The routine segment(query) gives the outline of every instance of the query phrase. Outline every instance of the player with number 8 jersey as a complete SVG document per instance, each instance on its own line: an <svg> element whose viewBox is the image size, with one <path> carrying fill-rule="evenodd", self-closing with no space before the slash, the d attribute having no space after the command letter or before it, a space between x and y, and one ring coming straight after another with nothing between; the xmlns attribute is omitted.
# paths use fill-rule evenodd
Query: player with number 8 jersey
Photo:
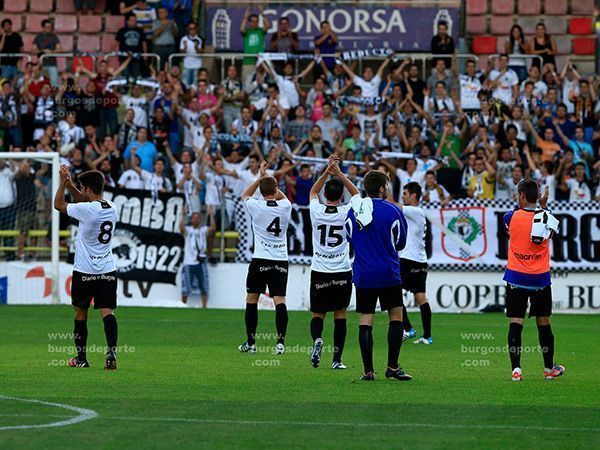
<svg viewBox="0 0 600 450"><path fill-rule="evenodd" d="M279 189L277 181L274 177L267 175L267 163L263 161L260 167L260 177L251 184L242 195L252 219L252 227L254 239L254 254L248 270L246 285L247 293L245 319L247 341L238 347L241 352L256 352L256 345L255 338L258 321L258 302L260 295L268 291L275 304L277 337L276 354L283 354L285 350L284 343L288 319L287 308L285 302L288 274L288 264L287 231L291 215L292 204ZM257 199L252 196L258 188L264 199Z"/></svg>
<svg viewBox="0 0 600 450"><path fill-rule="evenodd" d="M103 199L104 177L100 171L90 171L80 174L78 178L82 191L78 189L71 179L67 166L61 166L60 171L61 180L54 201L54 208L78 221L79 227L76 243L71 290L72 303L75 311L74 338L77 356L69 360L70 367L89 367L86 351L87 341L87 324L88 310L93 299L95 309L101 309L108 348L105 363L105 370L116 370L117 322L114 313L117 297L117 283L116 268L112 252L111 243L117 220L117 212L114 204ZM76 203L66 203L65 198L65 189L69 190Z"/></svg>

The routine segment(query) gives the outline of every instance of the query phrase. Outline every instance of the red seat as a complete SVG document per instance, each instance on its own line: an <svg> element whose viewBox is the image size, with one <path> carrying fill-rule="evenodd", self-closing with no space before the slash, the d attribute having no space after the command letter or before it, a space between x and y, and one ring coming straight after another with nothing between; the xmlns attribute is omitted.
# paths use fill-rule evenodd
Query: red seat
<svg viewBox="0 0 600 450"><path fill-rule="evenodd" d="M79 51L88 52L98 52L100 49L100 35L92 35L80 34L78 38L78 42L77 46Z"/></svg>
<svg viewBox="0 0 600 450"><path fill-rule="evenodd" d="M498 15L508 15L514 13L514 0L492 0L492 13Z"/></svg>
<svg viewBox="0 0 600 450"><path fill-rule="evenodd" d="M38 33L42 31L41 21L48 19L48 15L34 14L30 14L26 16L26 24L25 31L32 33Z"/></svg>
<svg viewBox="0 0 600 450"><path fill-rule="evenodd" d="M56 11L62 14L76 13L75 5L73 0L57 0L57 2Z"/></svg>
<svg viewBox="0 0 600 450"><path fill-rule="evenodd" d="M115 42L115 35L113 34L103 34L102 37L101 48L102 52L109 52L113 51L113 47Z"/></svg>
<svg viewBox="0 0 600 450"><path fill-rule="evenodd" d="M62 35L58 35L61 45L63 52L72 52L74 48L74 36L71 34L60 34Z"/></svg>
<svg viewBox="0 0 600 450"><path fill-rule="evenodd" d="M55 19L55 28L57 33L73 33L77 31L77 16L73 15L57 15Z"/></svg>
<svg viewBox="0 0 600 450"><path fill-rule="evenodd" d="M539 15L541 12L541 0L518 0L518 13L524 15Z"/></svg>
<svg viewBox="0 0 600 450"><path fill-rule="evenodd" d="M487 31L487 21L486 16L476 16L468 15L466 21L466 30L468 34L477 35L485 34Z"/></svg>
<svg viewBox="0 0 600 450"><path fill-rule="evenodd" d="M497 38L492 36L475 36L473 39L473 53L477 55L486 54L492 54L496 53L497 47L496 49L497 43Z"/></svg>
<svg viewBox="0 0 600 450"><path fill-rule="evenodd" d="M544 4L545 6L544 11L546 15L565 15L567 12L567 0L545 0Z"/></svg>
<svg viewBox="0 0 600 450"><path fill-rule="evenodd" d="M567 30L567 18L564 16L549 16L545 18L545 23L547 30L550 35L561 35L566 34Z"/></svg>
<svg viewBox="0 0 600 450"><path fill-rule="evenodd" d="M572 14L591 15L593 15L594 7L594 0L574 0L571 2Z"/></svg>
<svg viewBox="0 0 600 450"><path fill-rule="evenodd" d="M99 34L102 30L102 17L99 15L83 15L79 17L79 33L95 33Z"/></svg>
<svg viewBox="0 0 600 450"><path fill-rule="evenodd" d="M513 16L494 16L491 21L491 33L495 35L510 35L510 30L514 23Z"/></svg>
<svg viewBox="0 0 600 450"><path fill-rule="evenodd" d="M115 33L119 31L125 24L124 17L122 16L110 16L110 15L105 17L105 30L106 32Z"/></svg>
<svg viewBox="0 0 600 450"><path fill-rule="evenodd" d="M582 37L584 38L573 38L572 43L572 50L573 54L578 55L595 55L596 39L594 38Z"/></svg>
<svg viewBox="0 0 600 450"><path fill-rule="evenodd" d="M27 0L6 0L4 6L4 12L11 13L21 13L26 11L27 9Z"/></svg>
<svg viewBox="0 0 600 450"><path fill-rule="evenodd" d="M36 35L28 33L24 33L21 35L24 45L24 50L27 52L31 51L32 47L32 43Z"/></svg>
<svg viewBox="0 0 600 450"><path fill-rule="evenodd" d="M35 0L30 2L30 6L29 11L31 12L48 13L52 11L53 11L53 0ZM7 0L10 1L12 0Z"/></svg>
<svg viewBox="0 0 600 450"><path fill-rule="evenodd" d="M592 33L592 17L571 17L569 25L569 33L576 35L587 35Z"/></svg>
<svg viewBox="0 0 600 450"><path fill-rule="evenodd" d="M13 15L3 14L0 16L0 20L9 19L12 21L12 28L13 32L19 32L23 30L23 28L22 15L18 14Z"/></svg>
<svg viewBox="0 0 600 450"><path fill-rule="evenodd" d="M486 14L488 11L487 4L487 0L467 0L466 13L472 15L477 15Z"/></svg>

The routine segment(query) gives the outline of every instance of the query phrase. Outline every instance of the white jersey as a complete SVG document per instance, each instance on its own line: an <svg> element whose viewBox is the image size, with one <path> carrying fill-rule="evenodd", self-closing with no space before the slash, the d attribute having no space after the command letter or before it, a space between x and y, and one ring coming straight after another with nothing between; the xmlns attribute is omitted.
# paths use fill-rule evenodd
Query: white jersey
<svg viewBox="0 0 600 450"><path fill-rule="evenodd" d="M136 171L132 169L127 169L129 170L124 171L120 177L117 182L118 185L122 185L126 189L144 189L145 185L141 177Z"/></svg>
<svg viewBox="0 0 600 450"><path fill-rule="evenodd" d="M514 100L513 97L513 87L518 85L518 77L514 71L508 68L503 74L498 70L494 70L489 74L489 78L492 82L499 78L499 83L492 95L494 99L499 99L507 105L512 105Z"/></svg>
<svg viewBox="0 0 600 450"><path fill-rule="evenodd" d="M461 74L459 78L461 106L462 109L470 109L481 110L480 100L479 102L478 94L482 87L481 79L482 75L482 72L478 72L472 77L466 74Z"/></svg>
<svg viewBox="0 0 600 450"><path fill-rule="evenodd" d="M207 239L209 228L206 226L202 226L195 228L192 226L186 226L184 236L185 236L184 257L183 265L193 265L198 264L198 258L206 257L207 243Z"/></svg>
<svg viewBox="0 0 600 450"><path fill-rule="evenodd" d="M278 200L258 200L254 198L248 198L245 203L252 218L252 226L254 238L254 249L253 258L263 259L275 261L288 261L287 236L287 231L291 215L292 206L290 201L286 199Z"/></svg>
<svg viewBox="0 0 600 450"><path fill-rule="evenodd" d="M422 208L413 206L403 206L402 209L408 225L406 246L399 254L400 258L406 259L418 262L425 263L427 262L427 257L425 247L426 223L426 217Z"/></svg>
<svg viewBox="0 0 600 450"><path fill-rule="evenodd" d="M95 201L91 202L71 203L67 204L67 215L79 221L79 227L77 235L73 270L86 274L103 274L115 271L116 267L114 262L111 243L117 220L117 213L115 204L108 201Z"/></svg>
<svg viewBox="0 0 600 450"><path fill-rule="evenodd" d="M330 206L320 203L318 199L312 199L309 204L310 214L312 225L312 233L313 253L311 269L318 272L331 273L346 272L351 270L351 265L349 255L349 244L346 238L346 231L344 226L351 204L335 206Z"/></svg>

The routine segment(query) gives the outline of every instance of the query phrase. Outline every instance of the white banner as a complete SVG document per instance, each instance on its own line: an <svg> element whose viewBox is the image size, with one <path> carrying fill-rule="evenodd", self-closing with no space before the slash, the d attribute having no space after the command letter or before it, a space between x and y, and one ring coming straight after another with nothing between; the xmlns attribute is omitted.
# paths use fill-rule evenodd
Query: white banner
<svg viewBox="0 0 600 450"><path fill-rule="evenodd" d="M431 271L428 276L427 289L429 301L434 312L477 312L489 305L504 304L505 285L502 279L502 272L470 272L467 277L448 271ZM0 303L17 304L51 304L50 263L29 263L11 262L0 264ZM553 275L553 299L555 311L567 313L600 313L600 281L595 273L561 272ZM192 297L187 306L180 301L180 280L177 276L177 285L136 281L119 280L118 293L118 305L126 306L179 307L199 307L199 297ZM209 308L243 309L245 304L245 282L248 265L243 263L227 263L209 267ZM287 302L289 310L309 310L310 268L304 265L290 265ZM70 304L71 275L72 265L60 263L60 304ZM262 295L260 303L260 309L275 309L272 300L266 295ZM412 294L404 294L408 308L415 307ZM349 308L354 309L354 297Z"/></svg>
<svg viewBox="0 0 600 450"><path fill-rule="evenodd" d="M498 200L484 201L461 200L453 202L450 206L441 208L437 205L423 205L431 226L427 236L429 263L437 268L445 268L474 270L495 267L504 268L507 260L508 236L505 230L503 219L505 213L515 208L515 202L511 200ZM551 207L553 215L560 221L560 231L553 239L551 245L551 266L553 270L600 271L600 205L596 202L555 202Z"/></svg>

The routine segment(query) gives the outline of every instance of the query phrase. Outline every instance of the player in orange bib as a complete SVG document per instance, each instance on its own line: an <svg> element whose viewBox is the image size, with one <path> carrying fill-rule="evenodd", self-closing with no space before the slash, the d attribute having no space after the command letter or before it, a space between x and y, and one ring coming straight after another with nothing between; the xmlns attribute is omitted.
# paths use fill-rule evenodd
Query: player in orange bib
<svg viewBox="0 0 600 450"><path fill-rule="evenodd" d="M552 312L552 302L549 243L552 232L544 239L532 239L532 230L538 199L541 208L546 211L549 191L547 187L544 194L540 197L537 183L529 178L520 182L517 188L518 208L505 214L504 222L510 237L507 267L503 279L507 282L506 299L506 314L510 321L508 337L509 353L512 366L512 381L522 381L522 375L520 358L522 342L521 336L526 312L529 303L529 317L535 316L538 329L539 342L542 349L544 364L544 379L551 380L560 376L566 371L563 366L554 364L554 338L550 323L550 316Z"/></svg>

